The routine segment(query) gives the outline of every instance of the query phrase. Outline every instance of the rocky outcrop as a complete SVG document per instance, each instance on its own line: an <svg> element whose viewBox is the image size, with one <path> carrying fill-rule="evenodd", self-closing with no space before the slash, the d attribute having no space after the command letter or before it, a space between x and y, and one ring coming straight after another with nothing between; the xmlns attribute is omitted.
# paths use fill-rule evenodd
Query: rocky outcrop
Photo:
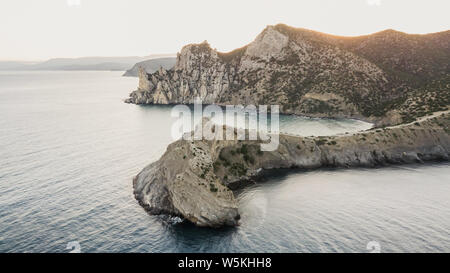
<svg viewBox="0 0 450 273"><path fill-rule="evenodd" d="M197 142L177 141L169 146L166 152L160 160L146 167L134 180L134 191L137 199L150 213L157 214L162 213L181 216L200 226L210 226L235 225L239 218L237 203L231 191L219 181L213 173L213 162L209 143Z"/></svg>
<svg viewBox="0 0 450 273"><path fill-rule="evenodd" d="M198 96L207 104L228 104L279 105L282 113L324 117L347 117L363 119L374 122L378 125L387 125L398 124L435 111L446 110L450 102L450 75L448 67L450 56L450 32L446 32L427 35L410 35L393 31L382 32L371 35L351 38L328 35L303 29L297 29L282 25L267 27L251 44L227 53L221 53L211 48L207 42L185 46L177 56L176 64L171 70L161 69L153 73L141 73L139 88L130 94L130 98L125 102L139 104L191 104Z"/></svg>
<svg viewBox="0 0 450 273"><path fill-rule="evenodd" d="M242 182L254 180L260 175L275 169L334 167L369 167L390 164L417 163L433 160L448 160L450 153L450 114L446 112L439 115L409 124L381 129L376 129L351 135L342 135L326 137L299 137L280 135L280 144L275 151L261 151L258 141L218 140L206 140L194 141L180 140L171 144L161 159L142 170L134 179L134 190L137 200L152 214L166 213L181 216L193 223L200 226L216 227L224 225L237 225L239 218L238 205L230 188L238 187ZM205 126L196 130L205 130L212 127Z"/></svg>

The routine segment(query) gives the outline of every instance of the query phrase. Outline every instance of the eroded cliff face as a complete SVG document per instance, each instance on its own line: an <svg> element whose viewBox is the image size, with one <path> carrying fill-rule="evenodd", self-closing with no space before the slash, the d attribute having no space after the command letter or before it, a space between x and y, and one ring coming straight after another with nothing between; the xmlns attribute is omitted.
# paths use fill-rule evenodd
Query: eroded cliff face
<svg viewBox="0 0 450 273"><path fill-rule="evenodd" d="M279 104L283 113L307 114L318 116L351 117L364 117L357 105L349 99L352 92L363 98L370 92L382 93L387 97L391 96L384 88L388 78L381 69L366 60L332 45L317 43L308 39L294 39L283 33L274 26L265 29L252 43L245 47L226 54L220 53L211 48L207 42L185 46L178 55L176 66L170 70L161 69L153 74L140 73L139 89L131 94L128 102L139 104L164 104L193 103L195 98L199 96L205 104L267 104Z"/></svg>
<svg viewBox="0 0 450 273"><path fill-rule="evenodd" d="M134 180L134 190L137 201L152 214L168 214L181 216L199 226L205 226L216 227L226 225L235 226L239 218L237 203L233 196L233 192L220 182L213 172L213 164L210 143L199 141L194 142L184 141L177 141L169 146L166 152L160 160L144 168Z"/></svg>
<svg viewBox="0 0 450 273"><path fill-rule="evenodd" d="M369 167L390 164L418 163L433 160L449 160L450 150L450 113L444 112L435 117L428 118L414 123L383 129L376 129L351 135L342 135L327 137L309 137L305 138L285 135L280 135L280 144L277 150L270 152L260 150L259 142L254 141L206 140L194 141L180 140L171 144L161 159L145 168L134 180L134 189L136 198L149 212L154 214L165 213L182 216L196 225L214 227L225 225L237 225L239 218L238 205L230 188L234 188L244 181L250 181L262 174L273 169L301 168L306 169L322 167Z"/></svg>
<svg viewBox="0 0 450 273"><path fill-rule="evenodd" d="M416 37L404 34L400 40L390 32L380 33L365 37L347 38L333 36L302 29L296 29L283 25L269 26L248 45L228 53L221 53L211 48L207 42L185 46L178 55L175 67L169 70L162 69L150 75L141 70L139 87L137 91L132 92L126 102L138 104L191 104L198 96L206 104L228 104L279 105L282 113L324 117L346 117L363 119L374 122L378 125L389 125L402 123L411 118L425 115L431 111L446 110L450 100L450 86L448 69L433 69L445 65L440 56L449 55L445 47L439 45L448 40L449 35L424 36L420 43L415 41ZM389 56L390 48L385 48L379 59L371 53L370 47L380 52L384 43L392 47L401 42L395 56ZM424 51L439 52L432 55L428 53L422 58L415 58L402 48L415 44L428 46L418 46L412 51L416 55ZM421 83L411 80L417 78L416 71L420 68L431 81L424 79ZM435 66L422 64L426 60L433 60L426 62ZM401 66L406 61L409 66Z"/></svg>
<svg viewBox="0 0 450 273"><path fill-rule="evenodd" d="M232 85L239 85L239 81L237 75L237 63L223 63L216 51L210 48L209 44L205 42L201 44L185 46L178 55L176 64L174 68L170 70L161 69L152 74L148 74L144 71L140 69L139 76L139 86L138 90L132 93L128 102L139 104L189 104L194 103L195 98L201 98L203 103L210 104L220 102L226 93L230 91Z"/></svg>

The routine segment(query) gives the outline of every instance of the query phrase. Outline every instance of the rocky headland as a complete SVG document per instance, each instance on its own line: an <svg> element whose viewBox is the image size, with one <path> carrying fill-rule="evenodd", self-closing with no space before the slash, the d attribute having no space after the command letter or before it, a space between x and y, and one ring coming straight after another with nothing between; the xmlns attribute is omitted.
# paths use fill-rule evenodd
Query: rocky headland
<svg viewBox="0 0 450 273"><path fill-rule="evenodd" d="M178 53L175 66L170 69L162 68L153 73L140 70L138 90L132 92L126 102L138 104L191 104L198 96L205 104L234 105L280 105L280 113L303 115L317 117L342 117L362 119L374 123L378 126L388 126L412 121L419 117L447 109L450 102L450 31L421 35L408 34L392 30L388 30L369 35L354 37L341 37L280 24L266 27L251 43L228 53L221 53L214 49L206 42L187 45Z"/></svg>
<svg viewBox="0 0 450 273"><path fill-rule="evenodd" d="M260 141L218 140L204 140L191 141L181 139L169 145L163 156L157 161L144 168L134 179L134 194L139 203L152 214L167 214L180 216L199 226L218 227L225 225L237 225L239 220L239 208L232 190L247 182L257 180L259 176L275 169L310 169L324 167L371 167L392 164L419 163L427 161L449 160L450 151L450 113L445 111L412 123L379 129L375 128L370 130L350 135L346 134L326 137L299 137L280 134L278 150L272 151L260 151ZM204 126L195 130L204 130L212 127Z"/></svg>

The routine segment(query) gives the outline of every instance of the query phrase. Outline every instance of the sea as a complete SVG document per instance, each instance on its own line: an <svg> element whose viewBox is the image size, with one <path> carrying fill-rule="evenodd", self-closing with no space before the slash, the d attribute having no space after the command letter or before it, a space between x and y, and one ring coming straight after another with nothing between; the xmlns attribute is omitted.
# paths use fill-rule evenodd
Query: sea
<svg viewBox="0 0 450 273"><path fill-rule="evenodd" d="M137 78L122 77L123 72L72 71L0 71L0 252L222 252L450 252L450 164L444 162L371 168L282 171L236 192L241 218L239 226L214 229L197 227L179 218L149 215L133 197L132 179L145 166L159 159L168 145L175 140L171 132L176 118L171 115L172 106L140 106L122 102L137 85ZM369 129L372 125L362 121L347 119L322 119L297 116L280 116L280 130L286 133L305 136L344 134Z"/></svg>

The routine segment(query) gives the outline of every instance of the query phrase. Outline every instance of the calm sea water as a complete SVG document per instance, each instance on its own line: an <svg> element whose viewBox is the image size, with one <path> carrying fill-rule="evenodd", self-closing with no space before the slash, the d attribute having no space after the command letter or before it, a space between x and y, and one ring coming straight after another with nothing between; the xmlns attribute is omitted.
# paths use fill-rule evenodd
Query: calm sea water
<svg viewBox="0 0 450 273"><path fill-rule="evenodd" d="M264 182L245 189L238 195L242 217L241 226L216 230L199 228L186 223L176 224L166 217L150 216L137 203L132 194L132 178L146 165L158 159L172 140L170 136L171 124L175 121L170 116L171 107L129 105L121 102L137 84L137 78L123 78L119 72L0 72L0 252L68 252L67 243L78 241L82 252L367 252L366 245L373 240L380 245L382 252L427 252L450 251L450 165L446 163L392 167L380 169L322 170L275 175ZM283 131L304 135L323 135L370 128L370 124L349 120L325 120L286 116L281 118Z"/></svg>

